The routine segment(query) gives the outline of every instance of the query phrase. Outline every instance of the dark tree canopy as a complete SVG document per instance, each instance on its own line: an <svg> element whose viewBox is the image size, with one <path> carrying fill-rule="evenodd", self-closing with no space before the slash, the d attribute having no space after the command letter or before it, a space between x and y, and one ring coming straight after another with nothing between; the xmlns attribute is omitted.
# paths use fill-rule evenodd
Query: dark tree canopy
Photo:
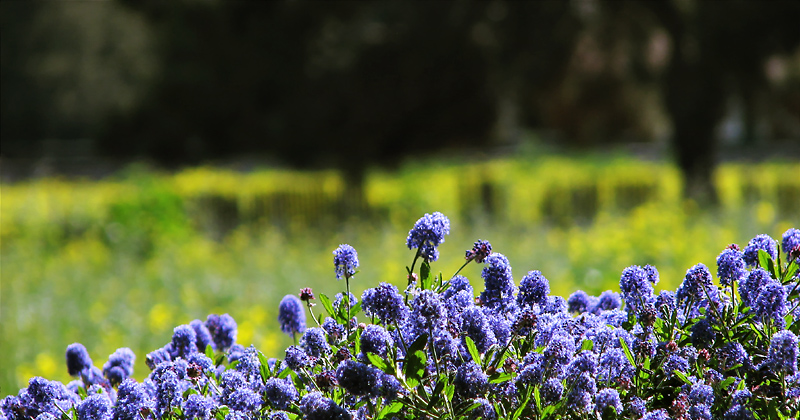
<svg viewBox="0 0 800 420"><path fill-rule="evenodd" d="M713 201L710 178L719 154L718 128L735 98L743 104L743 146L756 144L756 127L780 108L785 128L773 136L800 136L800 110L800 70L787 64L781 82L770 79L765 68L777 56L800 62L800 1L618 1L614 0L450 2L234 1L125 1L111 2L3 2L0 6L2 25L2 156L12 157L40 147L42 139L91 139L96 154L125 158L146 157L168 165L181 165L252 154L270 157L298 167L339 167L357 186L367 165L392 165L407 156L441 150L472 150L517 142L521 128L552 131L561 144L596 147L619 141L652 141L669 135L674 158L686 175L687 194Z"/></svg>

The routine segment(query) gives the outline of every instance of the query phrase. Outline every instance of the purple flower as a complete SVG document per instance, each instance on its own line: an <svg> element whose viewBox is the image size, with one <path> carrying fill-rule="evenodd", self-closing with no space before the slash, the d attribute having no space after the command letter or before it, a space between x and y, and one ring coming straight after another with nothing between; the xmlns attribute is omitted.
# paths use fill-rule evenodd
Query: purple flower
<svg viewBox="0 0 800 420"><path fill-rule="evenodd" d="M470 411L469 419L471 420L475 419L488 420L497 420L497 413L492 403L484 398L478 398L473 401L481 405Z"/></svg>
<svg viewBox="0 0 800 420"><path fill-rule="evenodd" d="M348 411L339 406L332 400L323 396L320 392L310 392L303 397L300 403L300 408L306 420L350 420L351 416Z"/></svg>
<svg viewBox="0 0 800 420"><path fill-rule="evenodd" d="M456 395L463 399L471 399L480 397L484 395L488 389L488 377L475 362L470 360L470 361L460 366L457 370L453 383Z"/></svg>
<svg viewBox="0 0 800 420"><path fill-rule="evenodd" d="M342 338L345 332L344 326L338 323L332 318L328 317L322 322L322 327L326 332L332 344Z"/></svg>
<svg viewBox="0 0 800 420"><path fill-rule="evenodd" d="M103 372L107 379L111 382L112 386L116 386L133 374L134 369L135 355L130 348L119 348L114 353L109 356L109 360L103 365Z"/></svg>
<svg viewBox="0 0 800 420"><path fill-rule="evenodd" d="M720 281L723 286L729 286L734 282L739 281L747 274L743 257L743 253L733 248L726 248L717 258L717 267L718 265L717 275Z"/></svg>
<svg viewBox="0 0 800 420"><path fill-rule="evenodd" d="M203 420L207 420L211 418L211 411L215 406L214 401L199 394L190 394L183 404L183 411L186 418L191 419L199 418Z"/></svg>
<svg viewBox="0 0 800 420"><path fill-rule="evenodd" d="M281 326L281 330L286 334L303 333L306 329L306 319L305 310L302 303L298 297L293 294L285 295L279 305L279 311L278 320Z"/></svg>
<svg viewBox="0 0 800 420"><path fill-rule="evenodd" d="M343 304L344 298L344 293L337 293L333 302L332 305L335 311L339 311L340 306ZM348 296L349 297L348 302L350 308L353 308L358 302L357 298L353 293L349 293Z"/></svg>
<svg viewBox="0 0 800 420"><path fill-rule="evenodd" d="M547 296L546 302L542 308L542 312L552 314L567 313L567 304L563 297L559 296Z"/></svg>
<svg viewBox="0 0 800 420"><path fill-rule="evenodd" d="M754 418L752 411L742 405L738 404L733 404L725 413L724 418L727 420L753 420Z"/></svg>
<svg viewBox="0 0 800 420"><path fill-rule="evenodd" d="M666 410L664 409L659 409L646 413L640 420L669 420L670 418Z"/></svg>
<svg viewBox="0 0 800 420"><path fill-rule="evenodd" d="M707 318L703 318L694 324L691 329L691 338L693 346L700 348L707 348L711 346L715 338L715 332L711 324Z"/></svg>
<svg viewBox="0 0 800 420"><path fill-rule="evenodd" d="M234 390L225 400L226 405L232 410L239 412L246 415L257 411L262 406L263 402L261 396L257 393L247 387Z"/></svg>
<svg viewBox="0 0 800 420"><path fill-rule="evenodd" d="M790 228L783 234L782 239L782 249L787 256L787 261L789 261L789 257L792 252L795 248L800 247L800 229ZM800 260L800 257L797 258ZM800 261L797 262L800 264Z"/></svg>
<svg viewBox="0 0 800 420"><path fill-rule="evenodd" d="M598 369L598 379L607 381L630 380L634 370L623 350L619 348L612 348L612 349L605 351L601 357Z"/></svg>
<svg viewBox="0 0 800 420"><path fill-rule="evenodd" d="M610 290L602 292L598 299L596 306L592 310L593 312L606 311L614 310L619 308L621 304L620 295Z"/></svg>
<svg viewBox="0 0 800 420"><path fill-rule="evenodd" d="M221 315L212 314L208 315L205 325L211 334L217 350L225 350L232 346L235 342L237 333L237 325L233 318L228 313Z"/></svg>
<svg viewBox="0 0 800 420"><path fill-rule="evenodd" d="M675 353L669 355L663 365L663 369L665 373L665 375L668 379L673 377L675 371L686 373L689 368L689 364L688 360Z"/></svg>
<svg viewBox="0 0 800 420"><path fill-rule="evenodd" d="M376 316L384 325L388 325L401 322L408 316L408 310L404 303L404 300L396 286L388 283L381 283L378 287L365 290L361 297L363 310L369 316Z"/></svg>
<svg viewBox="0 0 800 420"><path fill-rule="evenodd" d="M710 410L711 406L704 404L698 404L690 407L687 412L689 417L693 420L712 420L712 415Z"/></svg>
<svg viewBox="0 0 800 420"><path fill-rule="evenodd" d="M466 277L459 275L455 275L449 282L449 287L441 293L442 300L446 300L452 298L460 292L465 291L470 295L474 295L474 291L469 281Z"/></svg>
<svg viewBox="0 0 800 420"><path fill-rule="evenodd" d="M336 378L339 384L348 392L354 395L360 396L367 395L373 396L378 394L381 383L382 372L372 366L368 365L352 360L346 360L340 364L336 371Z"/></svg>
<svg viewBox="0 0 800 420"><path fill-rule="evenodd" d="M610 416L610 410L613 409L615 414L616 413L622 414L623 409L619 394L615 389L609 388L604 388L598 392L595 398L595 410L601 417ZM609 413L606 413L608 409Z"/></svg>
<svg viewBox="0 0 800 420"><path fill-rule="evenodd" d="M480 295L480 299L484 306L492 310L507 313L515 311L516 307L515 297L516 289L512 276L512 272L508 260L503 254L497 253L492 253L486 260L486 265L482 271L481 275L485 283L485 289Z"/></svg>
<svg viewBox="0 0 800 420"><path fill-rule="evenodd" d="M444 236L449 234L450 226L449 219L439 211L432 214L426 214L416 222L413 228L409 231L407 239L407 245L409 249L419 249L420 256L427 261L436 261L439 255L437 247L445 241Z"/></svg>
<svg viewBox="0 0 800 420"><path fill-rule="evenodd" d="M369 324L362 333L360 339L361 351L365 353L369 352L377 355L381 357L386 357L388 351L394 344L392 337L385 329L377 325Z"/></svg>
<svg viewBox="0 0 800 420"><path fill-rule="evenodd" d="M594 407L592 403L593 396L597 393L597 387L594 379L589 372L584 372L575 378L566 397L566 405L571 410L580 413L590 413Z"/></svg>
<svg viewBox="0 0 800 420"><path fill-rule="evenodd" d="M620 289L622 293L622 298L625 302L626 306L636 313L644 304L648 303L652 296L653 292L653 287L648 278L648 273L641 266L630 266L623 270L620 280Z"/></svg>
<svg viewBox="0 0 800 420"><path fill-rule="evenodd" d="M351 245L343 244L333 251L335 271L337 279L348 278L352 277L356 272L356 270L359 266L358 256L356 251Z"/></svg>
<svg viewBox="0 0 800 420"><path fill-rule="evenodd" d="M155 403L146 390L145 385L137 383L134 379L126 379L118 386L117 399L113 416L114 420L140 420L140 413L143 409L151 410L155 409Z"/></svg>
<svg viewBox="0 0 800 420"><path fill-rule="evenodd" d="M290 378L281 379L275 378L268 378L264 389L264 394L272 408L279 410L288 410L291 406L300 396Z"/></svg>
<svg viewBox="0 0 800 420"><path fill-rule="evenodd" d="M66 352L66 360L68 371L70 376L77 376L83 370L91 367L93 363L85 347L79 343L73 343L68 346Z"/></svg>
<svg viewBox="0 0 800 420"><path fill-rule="evenodd" d="M467 336L472 339L480 353L484 353L493 345L497 343L495 335L486 317L481 309L474 306L465 310L461 315L461 329L465 334L465 339Z"/></svg>
<svg viewBox="0 0 800 420"><path fill-rule="evenodd" d="M646 410L646 406L644 401L641 398L633 396L628 404L628 409L635 417L639 418L645 415Z"/></svg>
<svg viewBox="0 0 800 420"><path fill-rule="evenodd" d="M656 285L659 281L659 273L655 266L649 265L645 265L643 269L644 269L647 275L647 277L648 281L654 285Z"/></svg>
<svg viewBox="0 0 800 420"><path fill-rule="evenodd" d="M541 397L546 403L551 404L556 402L562 398L564 390L563 386L562 381L556 378L553 378L546 381L541 387L540 391Z"/></svg>
<svg viewBox="0 0 800 420"><path fill-rule="evenodd" d="M772 280L769 273L765 270L761 268L758 268L751 271L747 277L739 283L739 293L745 305L752 307L754 306L762 288Z"/></svg>
<svg viewBox="0 0 800 420"><path fill-rule="evenodd" d="M299 371L303 368L310 366L312 363L307 353L302 349L296 346L289 346L285 351L285 362L287 366L291 369L295 371Z"/></svg>
<svg viewBox="0 0 800 420"><path fill-rule="evenodd" d="M189 325L181 325L174 328L174 333L172 339L172 348L174 352L174 357L181 357L185 358L189 353L197 352L196 337L195 330Z"/></svg>
<svg viewBox="0 0 800 420"><path fill-rule="evenodd" d="M750 266L758 266L758 250L762 249L767 252L772 259L777 259L777 242L769 236L765 234L760 234L750 240L744 251L743 256L744 261Z"/></svg>
<svg viewBox="0 0 800 420"><path fill-rule="evenodd" d="M677 290L676 297L680 302L686 302L690 300L694 300L694 302L698 302L709 297L712 299L717 299L717 291L716 287L713 283L712 277L707 267L703 263L699 263L687 270L684 280Z"/></svg>
<svg viewBox="0 0 800 420"><path fill-rule="evenodd" d="M548 280L544 277L540 271L534 270L527 273L520 282L519 292L517 298L517 302L519 306L527 306L529 307L535 304L545 305L547 296L550 292L549 284Z"/></svg>
<svg viewBox="0 0 800 420"><path fill-rule="evenodd" d="M421 332L427 332L429 329L442 326L446 320L446 310L438 294L430 290L424 290L411 302L412 310L412 318L415 327Z"/></svg>
<svg viewBox="0 0 800 420"><path fill-rule="evenodd" d="M330 346L328 344L324 330L320 328L309 328L304 333L299 343L300 347L308 354L316 358L319 358L331 352Z"/></svg>
<svg viewBox="0 0 800 420"><path fill-rule="evenodd" d="M111 402L107 396L103 394L96 394L87 397L77 408L78 416L78 420L111 420L113 412Z"/></svg>
<svg viewBox="0 0 800 420"><path fill-rule="evenodd" d="M198 351L205 352L206 346L211 345L215 349L215 344L212 337L210 332L203 322L203 321L196 319L189 324L194 329L196 336L196 342Z"/></svg>
<svg viewBox="0 0 800 420"><path fill-rule="evenodd" d="M182 390L181 387L181 382L177 374L173 369L165 363L158 366L153 376L156 384L156 409L161 416L170 411L174 407L180 406Z"/></svg>
<svg viewBox="0 0 800 420"><path fill-rule="evenodd" d="M787 311L787 292L779 282L770 278L767 282L761 289L753 305L753 309L755 313L761 316L764 321L771 319L777 325L782 328L785 323L784 318Z"/></svg>
<svg viewBox="0 0 800 420"><path fill-rule="evenodd" d="M568 378L573 379L584 373L588 373L593 376L594 376L598 367L597 355L591 351L585 350L577 354L568 364L566 372Z"/></svg>
<svg viewBox="0 0 800 420"><path fill-rule="evenodd" d="M165 347L157 349L151 352L146 355L146 363L149 368L153 370L162 363L171 361L172 359L171 354L170 356L171 343L168 343Z"/></svg>
<svg viewBox="0 0 800 420"><path fill-rule="evenodd" d="M792 375L796 373L797 369L798 343L798 339L796 335L788 330L782 330L774 335L770 343L769 353L766 363L774 373L783 372Z"/></svg>
<svg viewBox="0 0 800 420"><path fill-rule="evenodd" d="M698 383L691 387L691 391L689 393L689 401L694 405L702 404L710 406L713 405L714 399L714 392L712 387L710 386Z"/></svg>
<svg viewBox="0 0 800 420"><path fill-rule="evenodd" d="M555 363L561 365L565 364L573 357L576 348L574 339L565 333L557 333L559 334L554 334L544 351L545 356L551 363Z"/></svg>
<svg viewBox="0 0 800 420"><path fill-rule="evenodd" d="M585 292L581 290L577 290L570 295L567 301L568 311L572 313L580 314L588 311L592 305L591 301L591 297Z"/></svg>
<svg viewBox="0 0 800 420"><path fill-rule="evenodd" d="M466 251L465 260L474 260L479 263L483 263L485 259L492 251L492 247L489 241L483 240L479 240L474 243L473 248Z"/></svg>

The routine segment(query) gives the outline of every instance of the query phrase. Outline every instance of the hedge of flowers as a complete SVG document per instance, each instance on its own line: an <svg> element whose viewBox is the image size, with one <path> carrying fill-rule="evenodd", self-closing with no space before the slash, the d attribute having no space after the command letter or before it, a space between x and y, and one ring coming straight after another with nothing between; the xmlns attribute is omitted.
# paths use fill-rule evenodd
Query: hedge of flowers
<svg viewBox="0 0 800 420"><path fill-rule="evenodd" d="M359 261L355 248L343 244L333 252L335 276L344 282L344 290L332 299L306 288L281 300L278 317L283 331L296 339L282 360L268 359L258 349L236 344L236 322L227 313L176 327L171 342L145 356L150 373L142 383L132 379L135 356L129 348L119 348L99 369L79 342L66 347L67 370L76 379L66 385L39 377L32 378L27 388L0 401L0 420L96 419L109 420L186 419L517 419L789 419L800 414L800 373L797 368L800 308L800 229L788 229L779 243L765 234L755 237L743 248L729 244L717 257L716 284L709 268L702 263L689 268L678 290L653 293L660 275L654 266L632 266L622 270L619 293L608 290L596 297L579 290L566 299L549 295L549 282L540 271L530 271L516 284L507 258L481 239L466 251L466 263L482 264L483 289L477 296L470 281L456 272L452 277L434 273L432 265L451 227L448 219L439 212L422 216L407 235L407 247L416 251L408 271L405 291L385 282L362 293L360 300L349 291L350 280L358 273Z"/></svg>

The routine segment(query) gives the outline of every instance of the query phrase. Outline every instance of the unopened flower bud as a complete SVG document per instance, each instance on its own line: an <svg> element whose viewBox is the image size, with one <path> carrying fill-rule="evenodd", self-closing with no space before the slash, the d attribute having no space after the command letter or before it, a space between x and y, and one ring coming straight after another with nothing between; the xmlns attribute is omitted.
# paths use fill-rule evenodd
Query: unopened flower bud
<svg viewBox="0 0 800 420"><path fill-rule="evenodd" d="M299 293L300 300L306 302L315 299L313 292L311 288L302 288Z"/></svg>

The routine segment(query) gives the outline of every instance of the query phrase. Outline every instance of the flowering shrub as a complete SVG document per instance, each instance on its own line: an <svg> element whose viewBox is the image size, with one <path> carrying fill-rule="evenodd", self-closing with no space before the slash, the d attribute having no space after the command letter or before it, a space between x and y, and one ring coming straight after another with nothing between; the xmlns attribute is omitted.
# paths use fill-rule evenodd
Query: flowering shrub
<svg viewBox="0 0 800 420"><path fill-rule="evenodd" d="M334 274L345 279L345 290L332 298L318 294L325 312L315 311L315 293L307 287L281 301L278 317L282 331L296 338L281 360L267 359L258 349L236 344L236 322L227 313L176 327L171 342L145 356L150 375L141 383L132 379L135 354L125 347L114 352L100 369L94 365L86 348L77 342L66 347L66 370L77 379L66 385L39 377L32 378L27 388L0 401L0 420L92 419L109 420L186 419L479 419L713 419L792 419L800 413L800 375L798 368L800 230L790 228L779 242L763 234L750 241L743 251L735 244L724 249L717 258L716 285L711 269L702 263L689 268L677 291L653 292L660 276L655 266L629 266L620 273L620 293L605 291L598 298L578 290L566 299L550 295L549 282L540 271L530 271L516 285L508 259L481 239L466 254L466 263L483 263L483 290L477 293L470 281L457 272L448 278L431 270L451 223L441 212L423 216L408 234L407 247L415 252L403 291L388 282L366 290L359 299L349 292L349 280L359 272L356 249L344 244L334 251ZM306 310L314 323L307 325Z"/></svg>

